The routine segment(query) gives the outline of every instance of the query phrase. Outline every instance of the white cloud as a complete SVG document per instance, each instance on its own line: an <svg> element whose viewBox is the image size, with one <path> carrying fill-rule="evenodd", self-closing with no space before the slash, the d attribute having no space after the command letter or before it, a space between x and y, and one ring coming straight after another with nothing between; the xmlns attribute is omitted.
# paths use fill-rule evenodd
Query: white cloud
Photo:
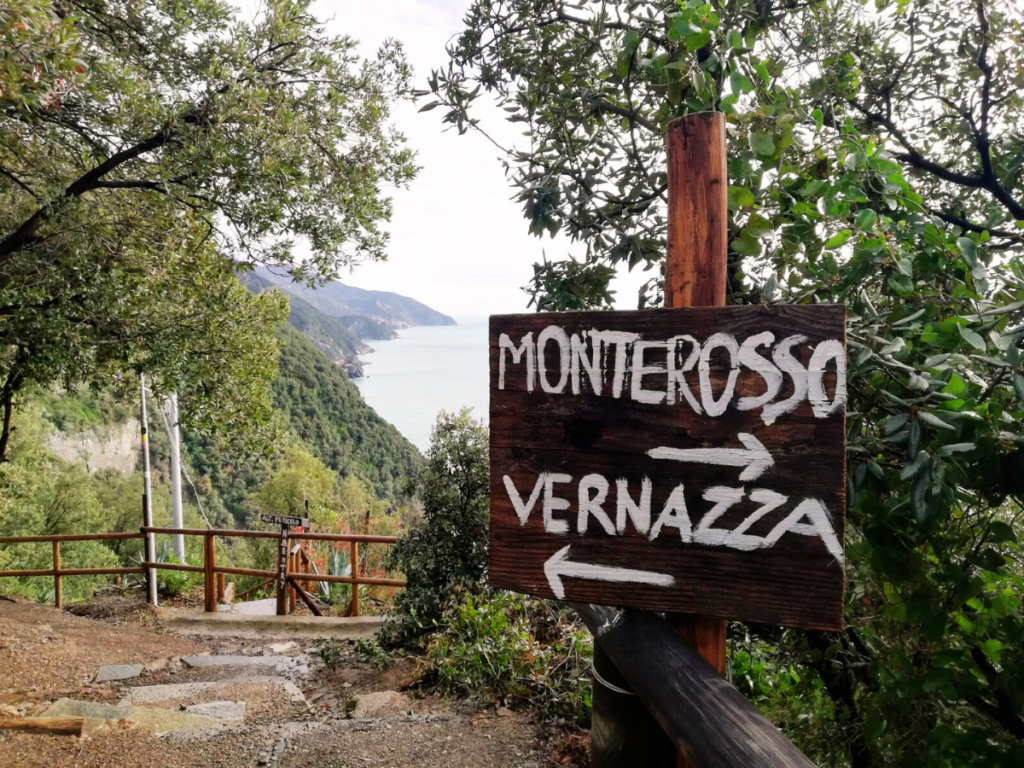
<svg viewBox="0 0 1024 768"><path fill-rule="evenodd" d="M393 118L418 154L417 162L423 168L408 190L395 190L388 261L358 266L353 274L344 276L345 282L365 288L394 291L415 298L447 314L462 316L526 311L527 295L520 289L530 281L533 263L540 261L545 250L550 258L563 258L572 246L565 238L540 240L527 234L527 224L504 176L497 149L478 133L443 132L439 109L419 114L417 106L399 105ZM371 55L386 37L401 40L413 68L416 87L423 88L431 70L446 64L445 44L462 30L462 20L471 0L322 0L313 7L317 16L326 20L330 31L359 39L363 55ZM480 105L479 115L488 131L506 145L514 142L518 132L497 107ZM650 275L633 274L617 280L621 308L635 308L637 287Z"/></svg>

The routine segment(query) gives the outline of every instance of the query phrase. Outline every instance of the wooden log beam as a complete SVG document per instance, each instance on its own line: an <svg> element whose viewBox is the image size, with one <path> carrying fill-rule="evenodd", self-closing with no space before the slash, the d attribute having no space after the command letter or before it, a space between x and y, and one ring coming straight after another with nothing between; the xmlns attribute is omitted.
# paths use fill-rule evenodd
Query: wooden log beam
<svg viewBox="0 0 1024 768"><path fill-rule="evenodd" d="M33 536L10 536L0 537L0 544L17 543L57 542L102 540L112 540L139 539L145 536L140 532L120 532L116 533L78 534L43 535Z"/></svg>
<svg viewBox="0 0 1024 768"><path fill-rule="evenodd" d="M324 574L307 573L297 574L290 574L290 577L299 580L335 583L364 584L378 586L402 587L407 586L405 580L397 579L389 579L370 577L348 577Z"/></svg>
<svg viewBox="0 0 1024 768"><path fill-rule="evenodd" d="M689 647L666 621L649 612L573 602L574 607L601 646L688 762L696 768L814 768L814 764L805 756L767 719L693 649Z"/></svg>
<svg viewBox="0 0 1024 768"><path fill-rule="evenodd" d="M150 562L146 562L142 564L146 568L169 570L197 573L205 573L205 567L172 563Z"/></svg>
<svg viewBox="0 0 1024 768"><path fill-rule="evenodd" d="M29 733L49 735L69 735L81 737L90 733L104 721L96 718L74 717L54 717L52 718L0 718L0 730L14 730Z"/></svg>
<svg viewBox="0 0 1024 768"><path fill-rule="evenodd" d="M306 605L314 615L318 617L322 616L322 613L316 605L314 600L299 584L297 580L290 576L289 579L291 586L295 593Z"/></svg>
<svg viewBox="0 0 1024 768"><path fill-rule="evenodd" d="M63 576L82 575L140 574L145 572L145 568L135 567L126 567L122 568L99 568L61 569L59 573ZM58 575L54 569L45 569L41 570L18 570L0 571L0 578L5 577L17 578L21 577L54 576Z"/></svg>

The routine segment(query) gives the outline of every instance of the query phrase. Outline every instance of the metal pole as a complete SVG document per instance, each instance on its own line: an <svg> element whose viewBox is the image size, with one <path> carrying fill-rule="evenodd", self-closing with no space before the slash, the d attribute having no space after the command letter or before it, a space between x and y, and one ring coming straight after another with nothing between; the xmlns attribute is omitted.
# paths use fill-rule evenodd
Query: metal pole
<svg viewBox="0 0 1024 768"><path fill-rule="evenodd" d="M143 524L147 527L153 527L150 456L149 452L146 386L144 374L140 374L141 394L141 403L140 414L144 488L143 501ZM156 573L152 567L146 567L147 593L147 602L155 607L158 603ZM155 534L148 532L145 539L145 556L146 562L154 563L156 559L155 548Z"/></svg>
<svg viewBox="0 0 1024 768"><path fill-rule="evenodd" d="M181 484L180 449L180 439L178 405L176 392L166 398L166 405L168 413L168 434L170 445L170 465L172 500L172 517L171 528L184 529ZM172 539L172 547L181 564L185 564L185 540L183 534L173 534Z"/></svg>

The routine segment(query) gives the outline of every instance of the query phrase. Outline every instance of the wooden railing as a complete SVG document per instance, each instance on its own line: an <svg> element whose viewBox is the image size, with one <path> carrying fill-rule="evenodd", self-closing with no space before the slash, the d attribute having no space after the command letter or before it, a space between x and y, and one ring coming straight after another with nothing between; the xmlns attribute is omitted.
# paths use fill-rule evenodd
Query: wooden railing
<svg viewBox="0 0 1024 768"><path fill-rule="evenodd" d="M225 597L225 574L261 578L265 580L241 595L275 584L278 594L278 614L285 615L293 611L299 598L317 616L322 615L315 600L304 587L302 582L345 583L352 585L352 596L345 616L360 616L359 585L405 587L405 580L361 576L359 561L359 544L394 544L397 538L388 536L288 532L285 540L304 541L348 542L353 575L343 576L316 573L304 544L298 542L290 549L284 563L278 561L278 570L267 570L218 566L216 562L215 537L282 539L283 534L261 531L222 529L181 529L157 527L143 527L137 532L0 537L0 544L53 542L53 567L49 569L27 570L0 570L0 578L52 576L55 581L55 606L62 607L62 576L142 574L152 580L159 569L203 574L205 612L217 612L217 602ZM61 567L60 543L72 541L142 539L152 534L176 534L204 537L203 566L145 561L137 567L67 569Z"/></svg>

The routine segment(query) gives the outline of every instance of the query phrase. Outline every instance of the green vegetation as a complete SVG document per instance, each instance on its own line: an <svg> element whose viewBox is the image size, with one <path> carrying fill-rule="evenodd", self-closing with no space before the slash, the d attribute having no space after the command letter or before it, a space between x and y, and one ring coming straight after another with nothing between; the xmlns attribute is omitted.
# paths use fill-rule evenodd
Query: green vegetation
<svg viewBox="0 0 1024 768"><path fill-rule="evenodd" d="M1024 759L1024 578L1018 528L1023 502L1021 434L1024 415L1024 152L1019 127L1024 121L1020 5L1010 0L894 0L768 4L754 0L545 4L526 0L478 1L467 15L467 29L451 46L452 65L431 78L430 89L448 124L472 131L473 100L493 94L529 138L506 158L531 231L539 235L561 231L586 247L582 260L552 260L536 266L530 293L541 310L609 306L609 280L617 264L652 269L638 304L659 305L665 244L664 132L670 119L715 108L728 116L730 302L844 303L849 313L847 544L847 632L831 634L750 628L756 644L733 643L734 664L749 680L745 689L822 764L859 767L1017 765Z"/></svg>
<svg viewBox="0 0 1024 768"><path fill-rule="evenodd" d="M279 375L273 383L274 406L284 415L293 431L316 456L332 469L345 475L352 473L367 480L381 496L398 499L405 494L404 479L414 477L422 460L418 451L392 426L379 417L363 400L356 386L350 382L344 372L315 349L309 340L289 326L281 326L279 336L283 341Z"/></svg>
<svg viewBox="0 0 1024 768"><path fill-rule="evenodd" d="M4 67L0 67L0 335L0 398L4 411L0 459L6 458L13 398L24 386L90 383L130 390L143 372L157 391L177 391L189 430L245 438L250 449L271 444L273 419L267 387L275 372L273 329L284 313L284 298L275 293L252 296L235 280L236 256L253 263L282 264L299 279L329 279L354 260L383 258L391 202L380 190L408 182L416 172L402 137L388 125L391 103L406 97L409 72L398 44L387 42L370 61L356 55L354 39L330 36L308 10L308 0L270 0L248 21L220 0L187 0L170 4L157 0L26 0L0 7ZM300 267L291 264L294 238L307 244Z"/></svg>
<svg viewBox="0 0 1024 768"><path fill-rule="evenodd" d="M506 701L513 706L528 708L545 718L564 718L586 724L590 720L592 639L588 631L567 607L554 601L534 600L510 593L487 590L479 595L467 590L457 590L456 596L438 622L438 630L429 639L426 654L438 688L445 693L461 696L484 694L494 699Z"/></svg>
<svg viewBox="0 0 1024 768"><path fill-rule="evenodd" d="M486 429L465 409L457 415L441 412L433 429L426 464L417 482L424 513L392 548L387 561L388 567L406 573L407 586L396 598L392 619L380 634L385 645L411 642L434 627L458 589L479 588L486 572L489 498L488 441Z"/></svg>

